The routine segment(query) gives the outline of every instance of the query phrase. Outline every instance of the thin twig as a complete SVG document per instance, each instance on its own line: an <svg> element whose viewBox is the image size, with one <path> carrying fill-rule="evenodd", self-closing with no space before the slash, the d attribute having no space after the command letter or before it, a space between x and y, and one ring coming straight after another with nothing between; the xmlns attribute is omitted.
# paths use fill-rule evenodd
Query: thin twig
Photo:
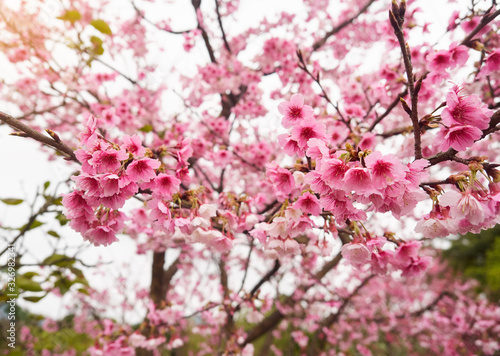
<svg viewBox="0 0 500 356"><path fill-rule="evenodd" d="M64 154L71 160L80 163L76 157L73 150L68 146L61 141L48 137L26 125L13 117L3 112L0 112L0 120L4 122L13 128L25 134L26 136L51 147Z"/></svg>
<svg viewBox="0 0 500 356"><path fill-rule="evenodd" d="M336 34L346 27L354 21L363 13L364 13L375 0L370 0L352 17L348 19L347 19L338 25L328 32L326 34L324 37L314 43L312 47L315 52L317 50L325 44L330 37Z"/></svg>
<svg viewBox="0 0 500 356"><path fill-rule="evenodd" d="M226 50L230 53L231 53L231 50L224 30L220 13L219 5L219 1L217 0L213 0L215 1L217 17L220 29L221 29L222 36Z"/></svg>

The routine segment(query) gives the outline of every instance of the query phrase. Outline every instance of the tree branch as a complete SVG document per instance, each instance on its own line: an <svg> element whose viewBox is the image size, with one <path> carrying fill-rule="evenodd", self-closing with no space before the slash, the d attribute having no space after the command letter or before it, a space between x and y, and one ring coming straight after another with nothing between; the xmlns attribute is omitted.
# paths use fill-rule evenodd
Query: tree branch
<svg viewBox="0 0 500 356"><path fill-rule="evenodd" d="M250 331L242 345L243 346L254 341L266 333L273 329L283 320L284 316L279 310L276 310L267 317ZM339 263L342 257L340 253L330 261L324 265L322 269L315 275L315 279L320 280L331 270ZM293 294L286 298L284 302L285 305L289 305L294 303ZM304 285L298 288L305 293L307 290L313 286L313 284L306 286Z"/></svg>
<svg viewBox="0 0 500 356"><path fill-rule="evenodd" d="M65 154L68 158L70 160L80 163L76 157L73 150L65 144L60 140L59 140L57 135L52 136L56 138L51 138L44 135L28 126L4 112L0 112L0 121L4 122L11 127L24 133L22 136L29 137L37 141L42 143L55 149L59 152ZM50 130L49 134L52 132Z"/></svg>
<svg viewBox="0 0 500 356"><path fill-rule="evenodd" d="M392 10L389 10L389 18L400 46L406 72L411 101L411 113L410 117L412 122L415 142L414 146L415 152L415 159L422 159L421 136L421 130L418 117L418 93L422 78L417 83L416 87L414 81L413 69L411 61L411 56L408 45L406 44L402 27L404 20L404 15L406 8L406 2L403 0L399 7L394 0L392 4Z"/></svg>
<svg viewBox="0 0 500 356"><path fill-rule="evenodd" d="M219 5L219 1L217 0L215 0L216 9L217 17L220 29L221 29L222 36L226 50L230 53L231 53L231 50L224 30L220 13Z"/></svg>
<svg viewBox="0 0 500 356"><path fill-rule="evenodd" d="M400 98L402 98L408 94L408 90L407 87L404 91L399 94L387 108L385 112L379 117L374 121L368 130L368 132L371 132L375 127L379 123L387 116L388 116L391 111L400 103Z"/></svg>
<svg viewBox="0 0 500 356"><path fill-rule="evenodd" d="M315 51L322 47L327 41L330 37L336 34L353 22L355 20L363 13L368 9L371 4L375 2L375 0L369 0L354 16L348 19L347 19L338 25L328 32L326 34L324 37L314 43L312 47L314 52Z"/></svg>
<svg viewBox="0 0 500 356"><path fill-rule="evenodd" d="M493 13L487 14L484 15L481 20L479 24L474 29L460 44L460 45L471 46L472 41L471 41L475 35L479 33L486 25L492 21L498 16L500 15L500 9Z"/></svg>

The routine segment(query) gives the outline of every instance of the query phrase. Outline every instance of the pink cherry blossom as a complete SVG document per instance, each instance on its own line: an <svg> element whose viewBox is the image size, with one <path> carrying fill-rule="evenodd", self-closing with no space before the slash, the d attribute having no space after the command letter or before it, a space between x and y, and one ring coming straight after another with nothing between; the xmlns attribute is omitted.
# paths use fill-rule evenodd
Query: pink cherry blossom
<svg viewBox="0 0 500 356"><path fill-rule="evenodd" d="M307 192L302 195L301 196L293 205L294 208L299 209L303 212L307 214L316 215L314 216L319 216L321 212L321 209L320 204L318 198L310 193Z"/></svg>
<svg viewBox="0 0 500 356"><path fill-rule="evenodd" d="M341 188L347 192L354 191L358 193L363 193L373 189L373 185L371 176L367 168L356 167L348 170L342 180L344 186Z"/></svg>
<svg viewBox="0 0 500 356"><path fill-rule="evenodd" d="M156 177L155 170L159 168L161 164L158 160L148 159L150 158L145 158L134 161L127 167L126 172L129 178L136 182L148 182Z"/></svg>
<svg viewBox="0 0 500 356"><path fill-rule="evenodd" d="M154 178L155 186L155 193L157 193L163 197L168 199L175 193L179 190L180 180L174 176L162 173Z"/></svg>
<svg viewBox="0 0 500 356"><path fill-rule="evenodd" d="M282 122L283 127L289 128L295 125L301 121L308 119L312 119L314 114L312 107L304 104L304 100L302 95L298 94L293 94L289 102L283 102L278 105L279 112L283 115Z"/></svg>
<svg viewBox="0 0 500 356"><path fill-rule="evenodd" d="M367 247L363 244L359 243L350 243L343 246L341 250L343 257L351 264L356 267L360 267L370 262L371 258L371 254Z"/></svg>
<svg viewBox="0 0 500 356"><path fill-rule="evenodd" d="M110 148L105 149L96 151L92 154L92 158L89 160L89 164L93 166L100 173L109 173L114 172L121 167L123 161L127 159L128 155L125 150L117 150Z"/></svg>
<svg viewBox="0 0 500 356"><path fill-rule="evenodd" d="M379 188L382 188L396 181L402 180L406 175L407 168L393 155L388 155L382 156L381 152L375 152L365 157L366 166L371 169L371 174L373 183Z"/></svg>
<svg viewBox="0 0 500 356"><path fill-rule="evenodd" d="M307 149L307 144L310 139L320 139L324 138L325 132L325 126L321 123L313 119L309 119L300 122L292 128L291 138L297 142L301 150Z"/></svg>
<svg viewBox="0 0 500 356"><path fill-rule="evenodd" d="M126 149L126 151L130 153L136 158L138 158L143 157L146 151L144 147L142 146L141 139L138 135L134 135L130 136L128 135L124 135L123 138L123 143L122 148Z"/></svg>
<svg viewBox="0 0 500 356"><path fill-rule="evenodd" d="M446 99L447 106L443 111L441 115L443 121L447 126L451 126L455 124L470 125L482 130L488 128L490 118L493 112L491 110L487 109L485 104L482 104L478 96L474 95L467 96L462 94L464 89L455 84L447 94Z"/></svg>
<svg viewBox="0 0 500 356"><path fill-rule="evenodd" d="M495 51L491 52L488 56L485 61L485 65L483 67L480 72L481 76L486 76L500 70L500 49L496 49Z"/></svg>
<svg viewBox="0 0 500 356"><path fill-rule="evenodd" d="M443 128L439 133L437 143L441 142L439 149L442 151L447 151L450 147L458 151L462 151L469 147L473 145L474 142L482 137L482 131L476 127L468 125L454 125L449 128Z"/></svg>

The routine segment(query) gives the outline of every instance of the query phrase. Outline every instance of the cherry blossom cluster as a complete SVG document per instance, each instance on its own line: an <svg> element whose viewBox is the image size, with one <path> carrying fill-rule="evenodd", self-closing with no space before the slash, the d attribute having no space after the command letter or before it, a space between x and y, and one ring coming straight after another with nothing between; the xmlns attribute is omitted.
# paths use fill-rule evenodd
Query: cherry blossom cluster
<svg viewBox="0 0 500 356"><path fill-rule="evenodd" d="M109 142L97 133L96 118L90 116L86 124L85 129L79 136L81 148L76 151L76 155L82 164L82 173L72 177L76 184L76 190L64 196L63 203L66 209L66 216L71 219L70 226L95 245L107 245L117 240L115 235L122 232L124 225L125 214L119 210L132 197L141 189L154 188L157 206L163 200L170 200L172 196L179 188L180 180L174 176L164 173L157 172L161 165L160 161L146 156L146 150L142 145L139 136L124 136L122 146Z"/></svg>

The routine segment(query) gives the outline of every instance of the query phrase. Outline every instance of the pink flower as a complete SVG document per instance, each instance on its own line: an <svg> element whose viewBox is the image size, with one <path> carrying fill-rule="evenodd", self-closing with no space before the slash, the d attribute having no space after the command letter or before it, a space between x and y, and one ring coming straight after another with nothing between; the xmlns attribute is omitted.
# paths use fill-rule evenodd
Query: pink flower
<svg viewBox="0 0 500 356"><path fill-rule="evenodd" d="M92 159L89 160L89 164L96 168L98 173L111 173L115 171L121 167L121 161L127 160L129 156L124 149L118 151L111 148L103 150L98 150L92 154Z"/></svg>
<svg viewBox="0 0 500 356"><path fill-rule="evenodd" d="M95 142L97 140L97 136L96 131L97 120L94 116L90 115L87 120L84 131L79 134L78 137L82 145L92 146Z"/></svg>
<svg viewBox="0 0 500 356"><path fill-rule="evenodd" d="M128 136L130 135L124 135L123 138L123 143L122 148L124 148L136 158L144 156L144 155L146 151L144 147L142 146L141 139L138 135Z"/></svg>
<svg viewBox="0 0 500 356"><path fill-rule="evenodd" d="M308 147L306 152L307 156L308 156L315 160L320 159L324 157L328 157L329 155L329 150L324 141L314 138L308 141L307 145Z"/></svg>
<svg viewBox="0 0 500 356"><path fill-rule="evenodd" d="M444 206L450 206L452 217L465 219L473 225L477 225L482 223L486 219L486 215L490 212L486 205L481 204L479 200L476 198L471 189L469 189L465 192L459 192L452 190L445 192L440 199L440 203Z"/></svg>
<svg viewBox="0 0 500 356"><path fill-rule="evenodd" d="M175 193L179 190L180 180L174 176L163 173L161 173L154 179L156 189L154 193L159 193L163 198L169 199L173 196L171 195Z"/></svg>
<svg viewBox="0 0 500 356"><path fill-rule="evenodd" d="M356 267L360 267L367 263L369 263L371 259L371 254L367 247L363 244L359 243L349 243L342 246L341 251L342 257L346 259L350 264Z"/></svg>
<svg viewBox="0 0 500 356"><path fill-rule="evenodd" d="M293 205L294 209L298 209L307 214L310 214L315 216L319 216L321 212L321 209L319 201L317 197L308 192L305 192Z"/></svg>
<svg viewBox="0 0 500 356"><path fill-rule="evenodd" d="M357 193L361 193L369 191L373 188L372 180L369 173L368 169L359 167L349 169L342 180L345 185L341 188L347 192L355 191Z"/></svg>
<svg viewBox="0 0 500 356"><path fill-rule="evenodd" d="M301 121L298 125L294 126L291 133L291 138L297 141L298 145L301 150L307 149L307 143L309 140L314 138L319 139L323 139L325 136L325 126L312 118L307 120Z"/></svg>
<svg viewBox="0 0 500 356"><path fill-rule="evenodd" d="M472 146L475 141L481 138L482 134L482 131L476 127L468 125L455 125L450 128L442 128L437 137L438 141L441 141L439 148L442 151L446 151L451 147L457 151L462 151L471 146Z"/></svg>
<svg viewBox="0 0 500 356"><path fill-rule="evenodd" d="M127 168L126 173L133 181L138 182L142 181L144 182L148 182L152 179L156 177L155 170L159 168L161 164L160 161L147 158L137 160L131 163Z"/></svg>
<svg viewBox="0 0 500 356"><path fill-rule="evenodd" d="M402 275L406 277L408 277L419 276L429 268L432 262L432 261L431 257L427 256L421 256L416 259L412 260L412 262L406 267L402 270Z"/></svg>
<svg viewBox="0 0 500 356"><path fill-rule="evenodd" d="M489 75L492 73L500 70L500 49L496 49L495 51L491 52L485 61L485 64L481 70L480 74L484 77L485 76Z"/></svg>
<svg viewBox="0 0 500 356"><path fill-rule="evenodd" d="M280 167L276 165L268 165L266 173L268 177L278 191L285 195L290 194L292 190L295 186L295 182L293 177L291 173L286 169Z"/></svg>
<svg viewBox="0 0 500 356"><path fill-rule="evenodd" d="M405 178L408 185L408 189L418 189L420 182L428 177L428 172L424 170L430 163L425 159L420 159L412 162L406 165L408 169L406 172L406 176Z"/></svg>
<svg viewBox="0 0 500 356"><path fill-rule="evenodd" d="M336 188L338 189L341 184L342 180L349 168L344 162L340 160L335 158L327 159L322 161L321 170L320 168L321 177L327 185L332 188Z"/></svg>
<svg viewBox="0 0 500 356"><path fill-rule="evenodd" d="M78 189L85 191L85 196L100 196L102 189L99 180L95 177L85 173L83 173L77 176L72 176L71 179L75 181Z"/></svg>
<svg viewBox="0 0 500 356"><path fill-rule="evenodd" d="M378 252L373 252L371 256L371 268L372 272L380 274L386 274L389 262L392 260L394 252L387 250L381 250L377 253Z"/></svg>
<svg viewBox="0 0 500 356"><path fill-rule="evenodd" d="M83 237L92 242L95 246L102 245L106 246L118 240L116 237L115 233L110 227L106 226L98 226L90 229L83 234Z"/></svg>
<svg viewBox="0 0 500 356"><path fill-rule="evenodd" d="M390 154L384 156L379 152L374 152L365 158L366 166L371 169L371 174L374 185L378 188L382 188L396 181L404 179L408 170L397 158L396 156Z"/></svg>
<svg viewBox="0 0 500 356"><path fill-rule="evenodd" d="M69 219L78 218L82 217L90 219L95 216L92 208L87 202L83 195L84 191L77 190L67 194L63 195L62 203L65 208L65 214Z"/></svg>
<svg viewBox="0 0 500 356"><path fill-rule="evenodd" d="M50 333L53 333L59 330L58 322L50 318L47 318L43 321L42 326L43 330Z"/></svg>
<svg viewBox="0 0 500 356"><path fill-rule="evenodd" d="M100 180L100 184L102 188L102 197L109 197L119 193L120 191L120 187L119 176L115 174L106 174L102 175Z"/></svg>
<svg viewBox="0 0 500 356"><path fill-rule="evenodd" d="M417 259L419 250L422 244L418 241L413 240L400 245L396 251L394 257L393 264L400 268L405 268L411 264L413 260Z"/></svg>
<svg viewBox="0 0 500 356"><path fill-rule="evenodd" d="M455 124L469 125L474 126L482 130L488 128L490 119L493 113L491 110L487 109L485 104L483 104L478 96L474 95L467 96L460 93L464 90L457 85L454 85L447 95L446 100L447 106L441 114L442 122L449 127Z"/></svg>
<svg viewBox="0 0 500 356"><path fill-rule="evenodd" d="M290 136L292 135L287 134L283 134L278 136L278 140L279 144L283 149L283 150L287 155L291 156L298 155L302 155L304 154L304 150L300 147L297 141Z"/></svg>
<svg viewBox="0 0 500 356"><path fill-rule="evenodd" d="M305 119L312 119L314 114L312 107L304 104L304 100L301 94L293 94L289 102L283 102L278 105L278 111L283 115L282 122L283 127L287 128L291 127L298 122Z"/></svg>
<svg viewBox="0 0 500 356"><path fill-rule="evenodd" d="M375 146L376 142L376 135L370 132L368 132L364 134L358 145L359 148L363 150L370 149L371 149Z"/></svg>
<svg viewBox="0 0 500 356"><path fill-rule="evenodd" d="M430 54L427 56L427 60L429 63L429 68L434 71L441 72L450 67L451 63L451 53L448 52L450 51L445 50L441 50Z"/></svg>
<svg viewBox="0 0 500 356"><path fill-rule="evenodd" d="M315 192L324 195L322 194L326 194L332 189L324 182L323 177L317 170L314 170L308 173L307 173L305 177L304 182L310 185L310 186Z"/></svg>
<svg viewBox="0 0 500 356"><path fill-rule="evenodd" d="M450 68L452 69L458 66L464 66L467 61L469 57L468 53L468 49L465 45L460 45L456 46L456 43L452 43L449 48L449 50L451 54L452 65Z"/></svg>

